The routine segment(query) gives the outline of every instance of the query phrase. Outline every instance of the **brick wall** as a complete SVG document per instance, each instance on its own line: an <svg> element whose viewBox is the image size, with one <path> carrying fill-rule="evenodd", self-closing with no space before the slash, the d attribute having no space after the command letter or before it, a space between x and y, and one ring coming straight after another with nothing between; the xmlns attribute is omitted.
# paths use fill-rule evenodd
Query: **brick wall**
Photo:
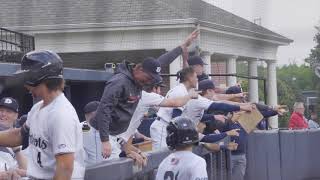
<svg viewBox="0 0 320 180"><path fill-rule="evenodd" d="M212 74L226 74L226 63L222 61L212 61L211 64L211 70ZM226 83L226 77L222 76L214 76L216 77L212 77L212 78L214 81L216 85L217 86L221 85L225 85Z"/></svg>

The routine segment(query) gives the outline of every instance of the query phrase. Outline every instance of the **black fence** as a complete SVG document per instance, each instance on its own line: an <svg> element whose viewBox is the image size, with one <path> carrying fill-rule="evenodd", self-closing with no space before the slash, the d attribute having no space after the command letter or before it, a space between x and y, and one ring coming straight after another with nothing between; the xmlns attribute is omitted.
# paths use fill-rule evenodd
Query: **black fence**
<svg viewBox="0 0 320 180"><path fill-rule="evenodd" d="M29 35L14 31L3 28L0 28L0 61L5 62L19 62L24 54L35 49L35 44L34 37Z"/></svg>

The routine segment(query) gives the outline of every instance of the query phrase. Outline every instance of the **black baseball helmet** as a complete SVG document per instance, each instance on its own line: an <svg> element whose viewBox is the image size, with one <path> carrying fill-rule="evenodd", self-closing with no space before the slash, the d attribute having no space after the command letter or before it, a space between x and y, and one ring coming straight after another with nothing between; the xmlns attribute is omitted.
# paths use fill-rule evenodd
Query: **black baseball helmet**
<svg viewBox="0 0 320 180"><path fill-rule="evenodd" d="M184 117L177 117L172 122L171 121L167 127L167 134L166 141L168 146L170 150L174 150L178 147L182 147L190 145L197 144L199 141L199 136L194 123L191 119Z"/></svg>
<svg viewBox="0 0 320 180"><path fill-rule="evenodd" d="M15 74L15 76L22 80L25 85L36 86L40 84L43 80L50 79L62 79L63 77L63 62L59 55L51 51L47 50L44 50L40 51L34 51L30 52L23 56L22 60L21 61L21 70L17 71Z"/></svg>

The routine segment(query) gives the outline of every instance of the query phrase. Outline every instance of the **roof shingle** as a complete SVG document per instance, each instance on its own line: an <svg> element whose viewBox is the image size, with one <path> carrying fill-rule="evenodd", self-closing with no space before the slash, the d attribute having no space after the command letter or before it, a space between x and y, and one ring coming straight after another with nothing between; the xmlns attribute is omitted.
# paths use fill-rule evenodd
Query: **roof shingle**
<svg viewBox="0 0 320 180"><path fill-rule="evenodd" d="M235 29L240 29L249 33L262 35L266 38L273 38L287 43L293 41L285 37L253 23L231 13L200 0L89 0L30 0L26 1L22 0L11 0L9 1L3 1L0 5L0 26L6 27L21 26L53 25L76 24L96 23L119 22L143 21L154 20L162 20L185 19L193 18L204 22L208 22L216 25L228 27Z"/></svg>

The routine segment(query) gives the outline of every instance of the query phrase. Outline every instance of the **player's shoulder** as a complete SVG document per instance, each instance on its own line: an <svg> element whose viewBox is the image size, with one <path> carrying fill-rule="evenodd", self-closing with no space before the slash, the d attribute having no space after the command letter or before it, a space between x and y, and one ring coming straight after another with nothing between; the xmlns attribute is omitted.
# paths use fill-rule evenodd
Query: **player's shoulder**
<svg viewBox="0 0 320 180"><path fill-rule="evenodd" d="M206 161L201 157L197 155L192 152L187 151L183 151L182 153L181 151L180 158L187 160L185 159L192 159L192 162L194 162L193 164L199 163L199 162L201 163Z"/></svg>
<svg viewBox="0 0 320 180"><path fill-rule="evenodd" d="M43 100L40 101L34 104L29 112L30 113L32 113L38 109L40 109L41 105L42 107L43 101Z"/></svg>
<svg viewBox="0 0 320 180"><path fill-rule="evenodd" d="M142 91L141 101L142 100L147 100L157 98L165 98L161 95L153 92L148 93L150 92Z"/></svg>
<svg viewBox="0 0 320 180"><path fill-rule="evenodd" d="M188 92L185 86L186 85L180 84L176 86L175 87L168 91L167 95L171 96L172 95L176 95L183 96L187 94L188 94Z"/></svg>
<svg viewBox="0 0 320 180"><path fill-rule="evenodd" d="M54 115L50 117L54 118L61 119L62 121L66 119L75 119L79 121L76 111L73 106L67 98L66 98L63 93L59 98L54 105L50 110L49 114L50 114Z"/></svg>

